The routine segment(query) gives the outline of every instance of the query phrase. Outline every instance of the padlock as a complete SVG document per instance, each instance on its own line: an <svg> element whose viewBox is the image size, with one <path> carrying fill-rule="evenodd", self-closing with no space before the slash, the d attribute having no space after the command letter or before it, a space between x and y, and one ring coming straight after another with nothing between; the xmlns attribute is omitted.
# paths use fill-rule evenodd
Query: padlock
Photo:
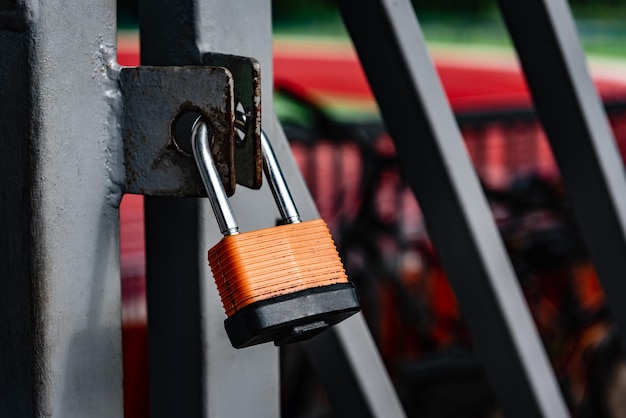
<svg viewBox="0 0 626 418"><path fill-rule="evenodd" d="M302 222L265 133L261 135L265 174L285 224L255 231L240 233L228 199L222 185L210 152L210 135L207 125L199 118L194 127L192 136L193 152L223 237L219 243L209 250L208 259L226 314L225 329L233 347L241 348L271 341L278 346L307 339L361 310L355 287L348 279L327 226L322 219Z"/></svg>

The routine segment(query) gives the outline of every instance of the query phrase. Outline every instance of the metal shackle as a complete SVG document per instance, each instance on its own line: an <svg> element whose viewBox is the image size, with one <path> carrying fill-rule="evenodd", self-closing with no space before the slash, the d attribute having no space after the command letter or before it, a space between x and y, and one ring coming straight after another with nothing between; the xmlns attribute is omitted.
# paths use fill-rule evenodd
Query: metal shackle
<svg viewBox="0 0 626 418"><path fill-rule="evenodd" d="M191 138L193 154L207 193L221 232L224 236L238 234L238 224L236 220L231 206L223 186L212 156L210 146L210 133L207 124L199 117L193 125Z"/></svg>
<svg viewBox="0 0 626 418"><path fill-rule="evenodd" d="M302 222L286 182L271 145L265 133L261 130L261 146L263 155L264 169L268 183L284 223L289 224Z"/></svg>
<svg viewBox="0 0 626 418"><path fill-rule="evenodd" d="M200 116L193 125L191 138L193 154L221 232L224 236L238 234L238 225L228 198L221 181L211 153L210 144L210 130ZM262 130L261 135L261 145L263 156L263 168L274 199L284 223L288 224L301 223L300 217L269 140ZM237 121L245 124L245 117L243 113L237 111Z"/></svg>

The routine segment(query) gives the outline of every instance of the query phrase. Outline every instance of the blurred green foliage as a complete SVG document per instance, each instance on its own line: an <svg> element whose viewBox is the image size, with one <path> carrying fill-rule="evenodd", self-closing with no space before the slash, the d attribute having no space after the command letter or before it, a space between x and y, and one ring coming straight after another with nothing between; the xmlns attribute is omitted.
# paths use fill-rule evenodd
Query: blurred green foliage
<svg viewBox="0 0 626 418"><path fill-rule="evenodd" d="M500 17L494 0L412 0L427 42L432 42L510 47L510 41L505 27ZM626 0L569 0L576 21L583 46L588 53L626 57ZM342 38L347 37L335 0L272 0L272 8L275 33L292 36L297 35L331 36ZM118 0L118 24L121 29L136 28L138 24L138 0Z"/></svg>
<svg viewBox="0 0 626 418"><path fill-rule="evenodd" d="M493 12L496 8L496 2L492 0L411 0L417 13L442 13L478 15ZM274 17L278 22L284 19L301 18L306 15L313 15L317 14L332 15L336 9L336 0L272 0ZM623 20L626 9L626 0L569 0L570 6L575 10L576 14L580 13L582 17L616 17L616 11Z"/></svg>
<svg viewBox="0 0 626 418"><path fill-rule="evenodd" d="M117 5L118 27L125 28L134 28L138 26L138 0L117 0Z"/></svg>
<svg viewBox="0 0 626 418"><path fill-rule="evenodd" d="M336 0L272 0L273 16L278 23L291 20L301 20L307 17L329 17L337 14ZM484 14L494 11L496 6L494 0L411 0L417 12L434 12L458 14ZM568 0L577 15L584 17L608 17L624 19L626 8L626 0ZM137 8L138 0L118 0L118 13L120 24L128 25L137 24Z"/></svg>

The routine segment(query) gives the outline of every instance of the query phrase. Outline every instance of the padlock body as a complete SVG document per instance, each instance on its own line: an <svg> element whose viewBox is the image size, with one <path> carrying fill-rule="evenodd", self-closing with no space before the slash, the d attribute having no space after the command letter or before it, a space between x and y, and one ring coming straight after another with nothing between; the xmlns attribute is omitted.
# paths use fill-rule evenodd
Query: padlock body
<svg viewBox="0 0 626 418"><path fill-rule="evenodd" d="M360 305L356 289L351 282L343 283L312 288L267 299L248 305L225 320L225 329L233 347L241 348L272 341L278 346L305 340L310 338L359 311Z"/></svg>
<svg viewBox="0 0 626 418"><path fill-rule="evenodd" d="M329 231L324 221L317 220L285 225L227 236L209 251L209 261L227 317L226 328L234 347L252 345L271 340L278 344L305 339L359 310L358 297L353 285L349 282Z"/></svg>
<svg viewBox="0 0 626 418"><path fill-rule="evenodd" d="M284 225L227 236L209 251L209 261L227 316L232 316L235 312L252 303L282 295L316 287L348 282L347 277L328 228L322 219L300 223Z"/></svg>

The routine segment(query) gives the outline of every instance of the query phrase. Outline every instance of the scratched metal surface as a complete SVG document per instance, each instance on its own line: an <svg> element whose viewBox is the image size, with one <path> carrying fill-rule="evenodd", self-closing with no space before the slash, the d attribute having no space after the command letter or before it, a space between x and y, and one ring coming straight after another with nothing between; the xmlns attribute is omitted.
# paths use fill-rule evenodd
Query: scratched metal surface
<svg viewBox="0 0 626 418"><path fill-rule="evenodd" d="M162 196L206 196L194 159L190 154L182 152L173 140L173 125L178 117L187 112L196 112L202 115L208 123L212 137L212 149L216 165L228 194L234 193L235 186L234 159L234 149L233 78L229 71L221 67L192 66L180 67L159 67L141 66L121 69L120 82L125 105L123 118L124 162L126 174L125 191L129 193Z"/></svg>

